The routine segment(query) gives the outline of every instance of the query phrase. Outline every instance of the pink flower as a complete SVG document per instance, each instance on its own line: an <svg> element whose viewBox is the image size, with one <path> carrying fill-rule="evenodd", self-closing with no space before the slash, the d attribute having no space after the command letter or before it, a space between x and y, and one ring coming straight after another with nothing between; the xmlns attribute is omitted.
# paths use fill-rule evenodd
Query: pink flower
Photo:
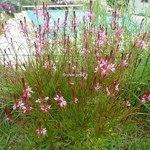
<svg viewBox="0 0 150 150"><path fill-rule="evenodd" d="M26 23L26 18L24 18L24 24L21 20L20 22L19 31L21 32L26 36L27 36L29 31L28 27Z"/></svg>
<svg viewBox="0 0 150 150"><path fill-rule="evenodd" d="M65 107L67 104L66 100L65 100L61 94L61 90L59 93L59 95L57 94L55 98L54 99L54 100L59 102L61 108Z"/></svg>
<svg viewBox="0 0 150 150"><path fill-rule="evenodd" d="M106 91L106 92L109 97L110 94L110 92L107 86Z"/></svg>
<svg viewBox="0 0 150 150"><path fill-rule="evenodd" d="M75 104L79 101L78 100L77 98L74 98L73 101Z"/></svg>
<svg viewBox="0 0 150 150"><path fill-rule="evenodd" d="M115 16L118 17L120 16L120 9L117 9L115 12Z"/></svg>
<svg viewBox="0 0 150 150"><path fill-rule="evenodd" d="M108 64L107 60L99 60L97 61L99 65L101 70L102 70L101 75L102 77L106 77L108 75L108 71L111 70L113 73L115 71L114 64L110 63L112 64ZM95 67L95 72L99 71L98 70L98 66L96 69Z"/></svg>
<svg viewBox="0 0 150 150"><path fill-rule="evenodd" d="M72 68L73 71L76 71L77 69L76 65L75 67L74 65Z"/></svg>
<svg viewBox="0 0 150 150"><path fill-rule="evenodd" d="M119 36L123 34L124 33L124 29L122 27L120 30L119 28L116 32L116 34L120 35Z"/></svg>
<svg viewBox="0 0 150 150"><path fill-rule="evenodd" d="M62 25L62 27L66 27L68 24L67 20L63 20Z"/></svg>
<svg viewBox="0 0 150 150"><path fill-rule="evenodd" d="M31 88L28 86L24 91L23 89L22 94L20 99L17 103L15 99L15 104L13 106L13 110L17 110L15 109L20 108L22 111L23 109L24 114L27 110L28 111L32 110L32 106L31 108L28 103L29 98L31 98L31 94L29 94L33 92Z"/></svg>
<svg viewBox="0 0 150 150"><path fill-rule="evenodd" d="M92 21L93 20L95 16L94 13L88 12L87 11L84 15L85 17L89 17L90 21Z"/></svg>
<svg viewBox="0 0 150 150"><path fill-rule="evenodd" d="M74 23L72 25L72 29L77 27L80 21L79 17L78 19L77 17L74 21Z"/></svg>
<svg viewBox="0 0 150 150"><path fill-rule="evenodd" d="M36 50L37 57L38 56L44 55L43 54L43 50L40 48Z"/></svg>
<svg viewBox="0 0 150 150"><path fill-rule="evenodd" d="M115 85L115 90L118 91L119 91L119 84Z"/></svg>
<svg viewBox="0 0 150 150"><path fill-rule="evenodd" d="M46 135L47 130L45 129L47 128L41 128L43 129L38 129L36 130L39 135L41 134Z"/></svg>
<svg viewBox="0 0 150 150"><path fill-rule="evenodd" d="M50 66L49 62L46 62L46 60L43 67L46 69Z"/></svg>
<svg viewBox="0 0 150 150"><path fill-rule="evenodd" d="M94 87L97 92L100 88L100 84L98 82L95 87Z"/></svg>
<svg viewBox="0 0 150 150"><path fill-rule="evenodd" d="M74 85L74 82L69 82L70 85Z"/></svg>
<svg viewBox="0 0 150 150"><path fill-rule="evenodd" d="M94 20L95 15L96 14L92 13L88 15L90 16L89 17L91 21Z"/></svg>
<svg viewBox="0 0 150 150"><path fill-rule="evenodd" d="M143 95L141 100L138 102L143 103L147 102L146 101L147 96L145 95Z"/></svg>
<svg viewBox="0 0 150 150"><path fill-rule="evenodd" d="M22 100L21 100L19 101L17 102L19 103L15 103L13 107L13 110L17 110L15 109L20 108L24 107L25 104L24 104Z"/></svg>
<svg viewBox="0 0 150 150"><path fill-rule="evenodd" d="M96 67L94 72L98 72L99 71L99 67L98 66Z"/></svg>
<svg viewBox="0 0 150 150"><path fill-rule="evenodd" d="M59 60L56 60L55 63L58 64L59 64Z"/></svg>
<svg viewBox="0 0 150 150"><path fill-rule="evenodd" d="M23 106L22 109L24 114L25 113L27 112L27 107Z"/></svg>
<svg viewBox="0 0 150 150"><path fill-rule="evenodd" d="M127 65L128 64L126 60L122 60L121 65L123 67Z"/></svg>
<svg viewBox="0 0 150 150"><path fill-rule="evenodd" d="M40 56L44 54L45 40L43 36L42 38L40 34L39 37L34 40L35 50L36 48L36 53L39 57ZM40 32L40 31L39 30L39 32Z"/></svg>
<svg viewBox="0 0 150 150"><path fill-rule="evenodd" d="M9 33L8 35L9 32L10 34L10 25L6 23L4 24L6 25L2 24L2 30L4 34L4 37L7 38L8 38Z"/></svg>
<svg viewBox="0 0 150 150"><path fill-rule="evenodd" d="M35 6L35 9L34 14L39 15L40 6L39 8L39 6Z"/></svg>
<svg viewBox="0 0 150 150"><path fill-rule="evenodd" d="M89 54L91 52L85 48L83 48L82 53L85 54Z"/></svg>
<svg viewBox="0 0 150 150"><path fill-rule="evenodd" d="M95 57L97 58L101 57L100 56L98 52L95 52Z"/></svg>
<svg viewBox="0 0 150 150"><path fill-rule="evenodd" d="M141 40L137 42L136 46L145 50L146 50L148 45L145 43L146 42Z"/></svg>
<svg viewBox="0 0 150 150"><path fill-rule="evenodd" d="M15 105L14 103L13 108L13 110L16 110L18 108L16 103Z"/></svg>
<svg viewBox="0 0 150 150"><path fill-rule="evenodd" d="M28 86L25 90L27 92L33 93L32 89Z"/></svg>
<svg viewBox="0 0 150 150"><path fill-rule="evenodd" d="M56 97L54 99L55 101L62 102L64 99L62 95L58 96L60 95L56 95Z"/></svg>
<svg viewBox="0 0 150 150"><path fill-rule="evenodd" d="M101 76L102 77L106 77L108 74L106 70L104 69L102 69Z"/></svg>
<svg viewBox="0 0 150 150"><path fill-rule="evenodd" d="M56 67L53 63L52 67L56 72Z"/></svg>
<svg viewBox="0 0 150 150"><path fill-rule="evenodd" d="M21 107L21 108L23 111L23 113L27 113L25 112L30 111L32 110L32 107L28 107L28 108L25 106Z"/></svg>
<svg viewBox="0 0 150 150"><path fill-rule="evenodd" d="M21 25L20 25L19 29L21 33L22 31L26 36L28 33L28 26L26 24L25 26Z"/></svg>
<svg viewBox="0 0 150 150"><path fill-rule="evenodd" d="M23 90L23 92L21 98L26 99L32 98L31 97L31 96L30 92L26 92L26 90Z"/></svg>
<svg viewBox="0 0 150 150"><path fill-rule="evenodd" d="M46 97L43 99L38 99L37 98L36 103L40 103L39 104L43 102L48 100L49 98L50 97Z"/></svg>
<svg viewBox="0 0 150 150"><path fill-rule="evenodd" d="M60 102L60 107L62 108L66 106L67 106L67 102L64 100Z"/></svg>
<svg viewBox="0 0 150 150"><path fill-rule="evenodd" d="M42 100L46 101L50 98L48 97L46 97Z"/></svg>
<svg viewBox="0 0 150 150"><path fill-rule="evenodd" d="M76 18L75 20L75 24L78 25L80 21L80 18Z"/></svg>
<svg viewBox="0 0 150 150"><path fill-rule="evenodd" d="M98 32L98 35L100 39L105 39L107 37L105 33L104 29L100 29Z"/></svg>
<svg viewBox="0 0 150 150"><path fill-rule="evenodd" d="M50 65L50 63L45 61L44 66L42 66L46 69L49 68L53 68L56 72L56 67L53 63L53 65Z"/></svg>
<svg viewBox="0 0 150 150"><path fill-rule="evenodd" d="M40 109L45 112L48 112L48 109L52 108L51 107L51 105L47 105L47 106L42 105L41 107L40 105Z"/></svg>
<svg viewBox="0 0 150 150"><path fill-rule="evenodd" d="M113 73L115 71L114 64L112 64L112 63L107 66L107 71L111 70Z"/></svg>
<svg viewBox="0 0 150 150"><path fill-rule="evenodd" d="M148 95L147 98L150 102L150 95Z"/></svg>
<svg viewBox="0 0 150 150"><path fill-rule="evenodd" d="M98 39L96 41L97 45L98 43L98 48L101 48L104 43L108 45L109 45L108 37L107 36L103 28L99 31L98 32Z"/></svg>
<svg viewBox="0 0 150 150"><path fill-rule="evenodd" d="M50 32L50 27L47 22L44 24L44 27L42 32L45 34L49 34Z"/></svg>
<svg viewBox="0 0 150 150"><path fill-rule="evenodd" d="M2 30L4 33L9 32L10 32L10 26L11 28L10 24L6 23L5 25L2 25Z"/></svg>
<svg viewBox="0 0 150 150"><path fill-rule="evenodd" d="M37 103L41 104L39 103L41 103L41 99L37 99L36 102Z"/></svg>
<svg viewBox="0 0 150 150"><path fill-rule="evenodd" d="M67 37L65 37L61 39L60 42L62 44L66 43L67 41Z"/></svg>
<svg viewBox="0 0 150 150"><path fill-rule="evenodd" d="M126 101L126 105L125 103L126 107L130 107L132 105L128 102L130 101Z"/></svg>
<svg viewBox="0 0 150 150"><path fill-rule="evenodd" d="M101 40L97 40L98 47L101 48L104 42Z"/></svg>
<svg viewBox="0 0 150 150"><path fill-rule="evenodd" d="M100 60L98 61L97 61L101 69L102 68L106 68L107 66L107 59L106 61L104 60Z"/></svg>
<svg viewBox="0 0 150 150"><path fill-rule="evenodd" d="M24 102L23 104L22 100L20 100L17 105L17 107L21 107L20 108L24 106Z"/></svg>
<svg viewBox="0 0 150 150"><path fill-rule="evenodd" d="M9 116L6 120L9 122L13 123L15 121L11 118Z"/></svg>

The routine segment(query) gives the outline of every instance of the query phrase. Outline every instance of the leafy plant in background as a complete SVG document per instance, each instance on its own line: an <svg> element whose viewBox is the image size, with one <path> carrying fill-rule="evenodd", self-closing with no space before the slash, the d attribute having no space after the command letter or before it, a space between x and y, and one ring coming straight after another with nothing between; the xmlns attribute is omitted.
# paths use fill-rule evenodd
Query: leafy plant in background
<svg viewBox="0 0 150 150"><path fill-rule="evenodd" d="M116 8L120 6L127 7L128 5L129 0L107 0L108 5L112 6L111 7L116 9Z"/></svg>
<svg viewBox="0 0 150 150"><path fill-rule="evenodd" d="M20 0L21 5L34 5L34 2L36 1L32 0Z"/></svg>
<svg viewBox="0 0 150 150"><path fill-rule="evenodd" d="M134 33L134 38L130 38L131 34L125 32L124 26L120 25L120 8L112 13L110 27L106 29L101 22L96 26L93 22L96 14L92 13L92 1L90 1L90 11L86 11L82 19L77 16L75 12L72 13L72 20L68 20L69 14L68 10L65 13L65 18L54 21L54 26L50 26L50 22L51 18L45 5L43 5L43 10L39 12L39 8L35 5L35 14L43 18L43 24L33 28L32 39L29 34L29 28L25 18L20 23L20 32L27 40L29 50L32 57L27 61L26 59L22 60L20 64L15 64L15 67L9 60L8 66L13 73L9 76L7 72L7 82L9 82L9 86L13 92L12 97L14 97L13 108L7 106L5 110L7 116L7 120L11 123L19 124L23 121L28 122L28 129L24 132L32 134L33 137L39 137L34 139L35 143L40 143L35 145L28 145L29 148L38 146L44 143L51 149L63 148L68 149L74 147L79 149L92 148L98 149L102 147L107 141L110 136L122 134L125 131L133 131L132 124L138 123L134 119L137 115L138 110L143 104L139 97L137 105L135 105L129 95L124 92L124 87L133 76L141 61L142 53L147 49L150 37L148 33L141 33L143 20L139 27L138 33ZM9 30L7 30L7 25L3 25L4 36L8 39ZM150 98L148 92L144 98L148 101ZM11 47L13 51L13 39L11 39ZM21 120L17 118L22 118Z"/></svg>
<svg viewBox="0 0 150 150"><path fill-rule="evenodd" d="M13 6L16 10L18 13L20 10L20 5L21 7L20 2L21 1L16 0L18 1L14 0L2 0L1 3L5 3Z"/></svg>
<svg viewBox="0 0 150 150"><path fill-rule="evenodd" d="M18 0L1 0L1 3L5 3L10 4L16 6L18 5L16 4L21 2Z"/></svg>
<svg viewBox="0 0 150 150"><path fill-rule="evenodd" d="M16 11L15 7L10 4L5 3L1 3L0 6L3 10L4 11L9 14L12 15L16 12Z"/></svg>

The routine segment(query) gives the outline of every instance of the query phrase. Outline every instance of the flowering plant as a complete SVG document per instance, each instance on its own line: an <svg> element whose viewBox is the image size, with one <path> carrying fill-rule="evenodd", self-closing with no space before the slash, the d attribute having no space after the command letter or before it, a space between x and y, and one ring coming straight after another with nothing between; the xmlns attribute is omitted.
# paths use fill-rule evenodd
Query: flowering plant
<svg viewBox="0 0 150 150"><path fill-rule="evenodd" d="M15 7L13 5L6 3L1 3L0 6L1 7L4 9L2 10L9 14L14 14L16 11Z"/></svg>
<svg viewBox="0 0 150 150"><path fill-rule="evenodd" d="M10 79L11 83L10 83L14 96L13 113L18 112L21 117L30 121L32 125L29 129L33 134L38 135L42 143L45 140L50 141L51 145L51 149L58 148L56 143L61 142L66 143L66 148L70 145L74 145L88 147L93 145L102 146L106 139L105 135L110 136L122 133L128 126L129 122L133 122L132 118L141 102L141 100L137 106L133 107L130 98L127 93L124 93L124 86L134 74L141 61L141 54L147 49L150 37L148 33L143 34L141 28L143 20L136 36L129 43L125 43L129 36L125 35L125 29L119 25L120 21L120 9L118 9L112 14L110 28L108 29L101 24L95 25L93 23L95 15L92 11L92 1L90 1L90 11L85 13L82 19L77 16L75 12L73 12L71 22L68 18L69 14L68 10L65 13L65 18L61 21L54 21L54 27L50 26L51 17L47 10L47 6L43 4L43 8L42 12L35 4L35 14L39 17L43 18L43 23L36 27L33 26L34 33L31 40L28 26L25 18L20 22L19 31L27 40L28 47L32 56L27 62L26 59L19 64L14 65L8 62L9 67L14 71L16 78L8 75L8 80ZM19 122L13 116L7 107L6 112L8 116L7 120L11 122ZM6 38L7 38L7 30L3 30ZM13 49L13 39L11 39L11 45ZM34 43L34 47L30 46ZM149 98L148 94L146 97ZM29 114L30 118L27 117Z"/></svg>

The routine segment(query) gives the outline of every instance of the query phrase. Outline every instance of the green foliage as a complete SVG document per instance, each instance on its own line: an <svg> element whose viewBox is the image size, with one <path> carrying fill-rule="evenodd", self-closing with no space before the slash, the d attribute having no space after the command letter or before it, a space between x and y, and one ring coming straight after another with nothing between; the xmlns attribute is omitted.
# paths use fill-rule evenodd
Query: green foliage
<svg viewBox="0 0 150 150"><path fill-rule="evenodd" d="M57 2L57 0L50 0L53 2Z"/></svg>
<svg viewBox="0 0 150 150"><path fill-rule="evenodd" d="M20 12L20 1L12 0L2 0L1 3L4 3L9 4L15 7L16 11L19 12Z"/></svg>
<svg viewBox="0 0 150 150"><path fill-rule="evenodd" d="M21 5L34 5L34 2L36 1L32 0L20 0Z"/></svg>
<svg viewBox="0 0 150 150"><path fill-rule="evenodd" d="M116 9L116 8L121 6L126 7L128 6L128 0L107 0L108 5L112 6L111 7Z"/></svg>
<svg viewBox="0 0 150 150"><path fill-rule="evenodd" d="M139 135L135 135L125 134L115 137L114 137L108 141L108 143L101 149L104 150L108 150L106 149L113 150L119 149L124 150L128 149L133 150L142 150L140 149L146 150L150 149L150 144L149 140L150 136L148 135L142 137L141 135L141 137L139 136L140 134L139 132Z"/></svg>
<svg viewBox="0 0 150 150"><path fill-rule="evenodd" d="M13 5L17 5L17 2L19 1L13 0L3 0L0 2L5 3L12 4Z"/></svg>

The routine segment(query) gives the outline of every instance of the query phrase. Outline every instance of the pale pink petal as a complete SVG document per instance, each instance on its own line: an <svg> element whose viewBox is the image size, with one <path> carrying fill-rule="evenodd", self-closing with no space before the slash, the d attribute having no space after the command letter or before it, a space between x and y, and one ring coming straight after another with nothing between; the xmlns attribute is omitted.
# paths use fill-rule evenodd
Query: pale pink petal
<svg viewBox="0 0 150 150"><path fill-rule="evenodd" d="M75 104L79 101L78 100L77 98L74 98L73 101Z"/></svg>
<svg viewBox="0 0 150 150"><path fill-rule="evenodd" d="M46 135L47 130L45 129L47 128L43 128L41 131L42 134L45 135Z"/></svg>
<svg viewBox="0 0 150 150"><path fill-rule="evenodd" d="M110 93L110 92L108 88L106 88L106 92L109 97Z"/></svg>
<svg viewBox="0 0 150 150"><path fill-rule="evenodd" d="M48 97L46 97L42 100L46 101L50 98Z"/></svg>
<svg viewBox="0 0 150 150"><path fill-rule="evenodd" d="M115 90L118 91L119 91L119 84L115 85Z"/></svg>
<svg viewBox="0 0 150 150"><path fill-rule="evenodd" d="M96 67L94 72L98 72L99 68L98 66Z"/></svg>
<svg viewBox="0 0 150 150"><path fill-rule="evenodd" d="M39 99L35 101L37 102L35 103L39 103L40 104L41 103L41 99Z"/></svg>
<svg viewBox="0 0 150 150"><path fill-rule="evenodd" d="M68 105L67 104L67 103L64 99L61 103L60 101L60 107L62 108Z"/></svg>
<svg viewBox="0 0 150 150"><path fill-rule="evenodd" d="M147 97L150 102L150 95L147 96Z"/></svg>
<svg viewBox="0 0 150 150"><path fill-rule="evenodd" d="M130 101L126 101L126 105L125 103L126 107L130 107L132 105L128 102Z"/></svg>
<svg viewBox="0 0 150 150"><path fill-rule="evenodd" d="M100 88L100 84L98 82L95 87L94 87L97 92Z"/></svg>

